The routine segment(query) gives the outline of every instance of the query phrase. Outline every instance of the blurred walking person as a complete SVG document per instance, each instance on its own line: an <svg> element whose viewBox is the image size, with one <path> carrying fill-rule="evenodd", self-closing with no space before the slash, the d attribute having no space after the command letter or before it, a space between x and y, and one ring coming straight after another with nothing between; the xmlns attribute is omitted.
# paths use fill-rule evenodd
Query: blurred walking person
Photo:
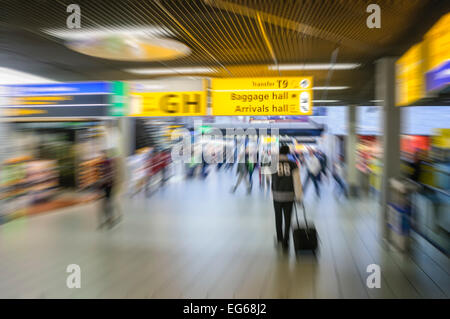
<svg viewBox="0 0 450 319"><path fill-rule="evenodd" d="M235 162L235 158L236 148L234 144L233 143L231 148L230 146L231 143L226 146L225 155L226 153L226 159L225 170L229 170L233 168Z"/></svg>
<svg viewBox="0 0 450 319"><path fill-rule="evenodd" d="M327 170L328 163L326 154L322 151L319 151L318 154L319 155L318 158L321 165L321 169L319 175L319 181L322 181L322 176L327 177L328 177Z"/></svg>
<svg viewBox="0 0 450 319"><path fill-rule="evenodd" d="M246 163L248 171L249 179L250 186L252 187L253 183L252 177L254 172L256 168L257 163L255 159L253 159L251 155L248 153L247 152L246 159Z"/></svg>
<svg viewBox="0 0 450 319"><path fill-rule="evenodd" d="M209 164L206 160L205 157L204 152L202 152L202 156L201 171L201 176L204 180L208 175L208 168Z"/></svg>
<svg viewBox="0 0 450 319"><path fill-rule="evenodd" d="M312 180L314 184L316 193L317 196L320 197L319 179L319 175L321 172L321 165L319 160L313 151L310 148L309 152L309 156L307 160L306 159L307 173L305 182L303 186L303 191L304 189L305 193L310 180Z"/></svg>
<svg viewBox="0 0 450 319"><path fill-rule="evenodd" d="M248 170L249 176L249 182L252 188L253 182L253 174L257 166L259 158L259 153L255 144L256 143L249 143L246 150L246 162Z"/></svg>
<svg viewBox="0 0 450 319"><path fill-rule="evenodd" d="M110 229L115 223L114 217L113 188L115 183L116 168L113 159L108 156L107 151L103 151L102 158L99 169L100 169L100 188L103 193L103 203L102 212L100 218L99 228L106 226Z"/></svg>
<svg viewBox="0 0 450 319"><path fill-rule="evenodd" d="M249 177L249 173L247 160L245 152L243 152L239 155L238 160L237 170L236 172L238 176L238 177L237 181L235 185L232 189L233 194L234 193L241 182L244 180L247 186L247 193L251 193L251 186Z"/></svg>
<svg viewBox="0 0 450 319"><path fill-rule="evenodd" d="M275 214L276 232L277 244L282 246L283 250L287 251L289 247L289 238L291 223L292 211L294 202L301 202L303 198L303 194L299 167L295 161L289 160L288 155L290 151L289 147L285 145L280 147L279 154L279 159L277 172L273 173L272 178L272 191ZM283 229L283 220L284 222L284 232Z"/></svg>
<svg viewBox="0 0 450 319"><path fill-rule="evenodd" d="M260 186L265 190L270 190L271 178L272 173L270 169L271 165L271 158L270 151L265 151L262 156L262 158L260 164L259 164L261 176Z"/></svg>
<svg viewBox="0 0 450 319"><path fill-rule="evenodd" d="M333 166L333 170L332 175L336 182L342 194L346 197L348 197L348 192L345 184L343 180L344 172L343 174L343 169L341 164L340 161L336 161Z"/></svg>

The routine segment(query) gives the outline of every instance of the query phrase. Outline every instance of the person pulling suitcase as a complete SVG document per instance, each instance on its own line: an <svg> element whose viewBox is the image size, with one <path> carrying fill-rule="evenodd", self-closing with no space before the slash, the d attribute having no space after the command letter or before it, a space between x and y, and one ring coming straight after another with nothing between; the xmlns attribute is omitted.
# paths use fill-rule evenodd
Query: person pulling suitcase
<svg viewBox="0 0 450 319"><path fill-rule="evenodd" d="M296 162L289 159L288 156L290 149L287 145L281 145L279 152L279 158L277 170L276 172L272 174L272 193L274 205L275 215L276 232L277 244L282 246L283 250L287 252L289 248L289 237L291 225L292 210L295 202L302 202L303 196L302 186L300 174L300 170ZM283 225L283 219L284 221L284 228Z"/></svg>

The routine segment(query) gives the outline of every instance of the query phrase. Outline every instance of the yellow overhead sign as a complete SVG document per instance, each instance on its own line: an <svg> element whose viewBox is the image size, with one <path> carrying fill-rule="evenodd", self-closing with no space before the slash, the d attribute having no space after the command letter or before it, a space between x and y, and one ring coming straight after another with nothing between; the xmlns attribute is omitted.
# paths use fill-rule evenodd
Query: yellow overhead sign
<svg viewBox="0 0 450 319"><path fill-rule="evenodd" d="M396 63L396 91L397 89L396 105L401 106L410 104L424 97L425 93L424 71L423 50L423 43L418 43L409 49Z"/></svg>
<svg viewBox="0 0 450 319"><path fill-rule="evenodd" d="M424 38L425 43L427 47L427 52L426 71L436 68L442 64L450 60L450 12L441 18L426 34Z"/></svg>
<svg viewBox="0 0 450 319"><path fill-rule="evenodd" d="M430 30L424 37L425 57L425 63L424 68L426 72L425 76L426 78L426 92L436 92L450 85L450 12L441 18Z"/></svg>
<svg viewBox="0 0 450 319"><path fill-rule="evenodd" d="M415 45L408 50L396 63L396 88L397 92L396 105L401 106L409 105L429 95L429 92L437 91L449 85L450 79L450 13L445 15L426 33L422 42Z"/></svg>
<svg viewBox="0 0 450 319"><path fill-rule="evenodd" d="M131 93L131 116L202 116L207 115L206 96L205 91L191 91L187 92L157 92Z"/></svg>
<svg viewBox="0 0 450 319"><path fill-rule="evenodd" d="M313 81L313 77L285 77L271 78L233 78L221 79L217 78L212 80L212 115L251 115L256 116L260 115L264 116L271 115L312 115L312 100L313 96L312 91Z"/></svg>

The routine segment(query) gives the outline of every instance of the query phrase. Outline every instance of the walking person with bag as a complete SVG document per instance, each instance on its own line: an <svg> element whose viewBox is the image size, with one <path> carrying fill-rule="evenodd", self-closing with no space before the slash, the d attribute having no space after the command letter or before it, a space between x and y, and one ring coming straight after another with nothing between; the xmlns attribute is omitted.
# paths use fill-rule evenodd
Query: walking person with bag
<svg viewBox="0 0 450 319"><path fill-rule="evenodd" d="M343 169L341 163L338 161L336 161L333 166L333 170L332 175L336 182L342 194L346 197L348 197L348 192L345 184L343 180L344 172L343 174Z"/></svg>
<svg viewBox="0 0 450 319"><path fill-rule="evenodd" d="M114 225L113 200L112 192L113 192L115 172L115 166L113 160L109 158L107 152L103 150L103 157L99 167L100 173L100 181L99 186L103 194L103 202L102 213L100 217L100 221L99 228L102 228L107 225L110 229Z"/></svg>
<svg viewBox="0 0 450 319"><path fill-rule="evenodd" d="M322 175L324 178L328 178L327 170L328 166L327 156L326 155L323 151L319 151L318 153L318 157L321 167L321 169L319 175L319 182L323 182Z"/></svg>
<svg viewBox="0 0 450 319"><path fill-rule="evenodd" d="M306 162L307 170L307 174L305 182L303 186L303 190L304 189L306 193L306 190L310 180L312 180L314 184L316 193L317 196L320 197L319 178L319 176L321 172L322 167L319 160L313 150L309 150L309 156Z"/></svg>
<svg viewBox="0 0 450 319"><path fill-rule="evenodd" d="M245 152L243 152L239 155L237 168L236 172L238 176L237 182L236 183L233 187L231 191L233 193L234 193L239 185L242 181L245 181L247 188L247 193L250 194L251 192L251 186L249 178L249 174L248 165Z"/></svg>
<svg viewBox="0 0 450 319"><path fill-rule="evenodd" d="M281 246L286 253L289 248L289 239L291 224L292 210L295 202L301 202L303 198L303 194L299 168L296 162L289 160L288 155L290 151L289 147L286 145L280 146L279 154L279 158L277 171L272 174L272 193L274 205L277 242L278 246Z"/></svg>
<svg viewBox="0 0 450 319"><path fill-rule="evenodd" d="M266 188L269 192L270 188L271 180L271 175L272 173L270 167L271 169L271 155L269 150L266 150L263 154L262 159L259 165L261 178L260 179L260 185L265 192Z"/></svg>

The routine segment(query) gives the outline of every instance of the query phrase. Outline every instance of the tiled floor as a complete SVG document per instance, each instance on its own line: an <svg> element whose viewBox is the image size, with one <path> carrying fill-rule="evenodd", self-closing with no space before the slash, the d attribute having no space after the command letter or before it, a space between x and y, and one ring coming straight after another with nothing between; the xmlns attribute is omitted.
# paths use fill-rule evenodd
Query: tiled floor
<svg viewBox="0 0 450 319"><path fill-rule="evenodd" d="M338 199L333 193L333 184L325 185L322 199L316 199L311 184L307 192L306 205L310 218L314 220L321 239L319 256L303 255L297 259L292 251L287 257L274 249L274 224L273 209L270 197L255 187L251 196L245 194L244 186L234 194L229 193L234 177L231 172L212 173L205 181L199 180L171 183L147 200L141 195L121 204L124 216L123 222L110 231L96 231L98 203L89 204L27 219L20 219L0 226L0 298L9 298L421 298L425 297L446 298L450 297L450 260L419 238L411 255L404 255L385 245L378 235L377 207L374 201L361 199L349 201ZM369 289L366 285L366 266L373 263L380 264L382 277L381 288ZM81 289L69 289L66 285L66 266L77 263L81 268Z"/></svg>

